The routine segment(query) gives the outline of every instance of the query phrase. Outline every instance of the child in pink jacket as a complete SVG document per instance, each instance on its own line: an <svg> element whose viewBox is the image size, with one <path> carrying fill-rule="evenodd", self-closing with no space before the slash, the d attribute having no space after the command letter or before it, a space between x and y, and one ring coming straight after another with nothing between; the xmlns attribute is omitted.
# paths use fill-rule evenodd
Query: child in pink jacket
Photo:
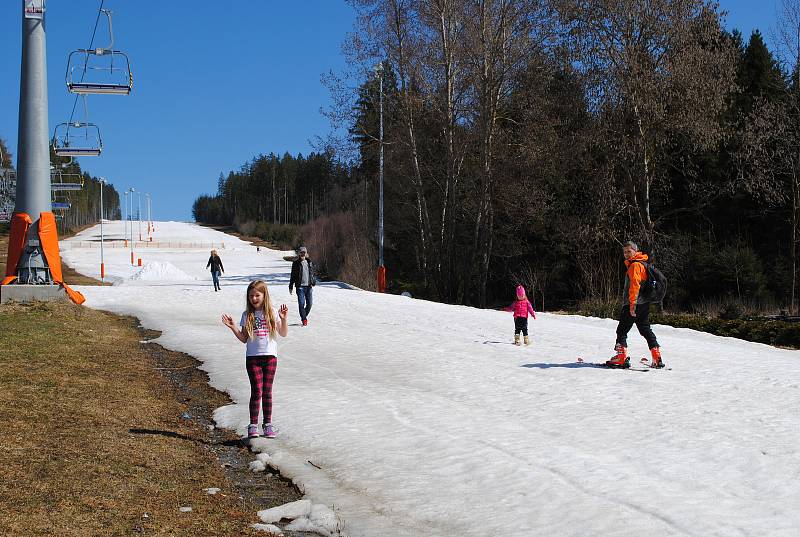
<svg viewBox="0 0 800 537"><path fill-rule="evenodd" d="M514 345L520 345L520 332L522 332L524 339L524 344L529 346L528 327L528 313L532 316L535 321L536 315L531 303L527 298L524 287L520 285L516 289L517 299L505 310L513 312L515 326Z"/></svg>

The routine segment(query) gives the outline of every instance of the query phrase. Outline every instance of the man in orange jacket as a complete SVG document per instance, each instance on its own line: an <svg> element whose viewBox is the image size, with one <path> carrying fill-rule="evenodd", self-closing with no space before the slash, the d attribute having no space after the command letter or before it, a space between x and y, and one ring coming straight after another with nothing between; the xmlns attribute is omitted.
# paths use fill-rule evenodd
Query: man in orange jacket
<svg viewBox="0 0 800 537"><path fill-rule="evenodd" d="M638 251L638 247L635 243L628 241L623 246L623 255L625 259L626 270L624 303L621 311L619 323L616 332L615 356L606 362L607 366L615 368L629 368L629 358L627 354L627 334L635 323L639 332L646 340L651 352L652 360L650 367L657 368L663 368L659 344L651 328L649 320L649 303L644 297L640 296L641 283L648 278L647 270L644 264L648 259L647 255Z"/></svg>

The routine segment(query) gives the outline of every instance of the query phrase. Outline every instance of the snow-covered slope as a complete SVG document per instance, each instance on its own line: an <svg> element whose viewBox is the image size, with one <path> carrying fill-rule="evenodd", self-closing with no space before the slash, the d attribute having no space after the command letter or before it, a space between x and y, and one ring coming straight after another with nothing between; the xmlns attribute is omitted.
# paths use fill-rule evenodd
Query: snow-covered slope
<svg viewBox="0 0 800 537"><path fill-rule="evenodd" d="M237 318L244 308L246 284L257 277L267 281L273 301L290 305L290 335L280 340L273 415L279 438L262 442L282 471L302 484L310 500L332 506L344 521L344 533L354 536L669 536L797 535L800 524L800 353L686 330L655 326L669 371L616 371L583 366L575 360L600 361L611 355L616 324L613 320L542 314L530 323L532 346L514 347L512 314L347 289L332 282L317 285L308 327L299 326L295 296L288 295L289 263L283 260L284 253L255 248L232 237L190 223L157 222L154 243L191 242L198 248L147 248L136 254L154 269L136 280L141 267L131 267L129 250L106 247L106 272L119 284L112 287L79 287L91 307L137 316L145 327L164 332L158 343L201 359L214 387L228 391L236 403L215 412L218 423L245 432L249 387L244 366L244 348L219 321L223 311ZM100 248L65 247L63 259L84 274L98 274ZM206 243L216 245L225 267L221 292L215 292L205 266L209 253ZM646 357L647 347L634 328L629 339L633 357ZM96 226L71 240L76 245L100 235ZM122 222L107 223L105 233L122 237Z"/></svg>

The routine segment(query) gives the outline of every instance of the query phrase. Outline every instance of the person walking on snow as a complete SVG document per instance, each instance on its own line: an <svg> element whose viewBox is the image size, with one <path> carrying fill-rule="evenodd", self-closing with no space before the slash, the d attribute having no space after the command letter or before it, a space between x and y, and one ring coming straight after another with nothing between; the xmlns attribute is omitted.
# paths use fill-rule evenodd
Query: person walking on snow
<svg viewBox="0 0 800 537"><path fill-rule="evenodd" d="M272 424L272 388L277 365L277 333L286 338L288 331L287 315L288 307L282 303L279 310L273 307L267 286L263 281L258 280L250 283L247 289L246 310L242 313L238 329L230 315L222 313L222 321L242 343L246 343L246 365L251 391L249 405L250 423L248 427L248 438L259 437L259 409L263 406L263 433L266 438L276 437Z"/></svg>
<svg viewBox="0 0 800 537"><path fill-rule="evenodd" d="M307 257L307 247L301 246L298 251L298 258L292 263L289 287L289 293L292 294L293 287L297 287L297 295L299 311L303 327L309 323L307 318L312 306L312 289L316 283L313 262Z"/></svg>
<svg viewBox="0 0 800 537"><path fill-rule="evenodd" d="M641 283L648 278L647 269L644 263L648 262L648 255L638 251L638 246L633 242L628 241L623 246L623 255L625 259L626 270L623 303L618 326L616 330L615 356L605 362L606 366L614 368L628 368L630 360L627 354L627 334L635 323L639 332L646 340L651 353L652 361L649 367L656 368L663 368L664 364L661 357L660 347L650 325L649 318L649 309L650 305L640 294Z"/></svg>
<svg viewBox="0 0 800 537"><path fill-rule="evenodd" d="M523 335L525 345L529 345L528 326L528 313L532 316L535 321L536 315L532 305L526 296L524 286L520 285L516 287L516 300L505 310L513 312L515 328L514 339L514 345L520 345L520 331Z"/></svg>
<svg viewBox="0 0 800 537"><path fill-rule="evenodd" d="M221 273L224 273L224 268L220 258L218 255L216 250L212 249L206 268L211 267L211 271L215 292L220 290L219 278Z"/></svg>

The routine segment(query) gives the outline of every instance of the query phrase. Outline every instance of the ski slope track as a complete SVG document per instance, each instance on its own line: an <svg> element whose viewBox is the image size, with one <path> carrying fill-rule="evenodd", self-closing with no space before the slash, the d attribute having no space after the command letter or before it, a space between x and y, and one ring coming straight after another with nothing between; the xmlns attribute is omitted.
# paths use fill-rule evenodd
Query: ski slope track
<svg viewBox="0 0 800 537"><path fill-rule="evenodd" d="M331 506L342 520L341 535L374 537L437 536L800 536L800 352L664 326L654 326L669 370L654 370L644 374L590 367L575 361L600 362L612 354L616 324L613 320L541 313L530 325L532 346L514 347L512 314L355 290L335 281L317 284L308 328L299 325L296 297L288 294L289 265L282 252L256 248L231 236L189 223L157 222L154 244L181 244L182 248L141 248L143 268L131 266L129 249L105 248L105 266L114 287L79 287L90 307L138 317L145 328L162 331L158 344L198 357L215 388L228 392L235 403L215 411L217 424L245 433L249 387L244 364L245 349L219 320L223 311L238 319L244 307L246 284L259 277L268 283L273 302L289 304L289 335L280 339L273 414L278 438L259 441L283 474L297 481L311 501ZM99 226L61 243L63 259L82 274L98 276L101 249L86 245L99 239ZM215 292L206 265L210 248L188 248L190 244L215 243L225 267L220 292ZM630 354L636 359L649 355L644 340L633 330L630 336ZM105 224L106 236L122 240L123 222Z"/></svg>

